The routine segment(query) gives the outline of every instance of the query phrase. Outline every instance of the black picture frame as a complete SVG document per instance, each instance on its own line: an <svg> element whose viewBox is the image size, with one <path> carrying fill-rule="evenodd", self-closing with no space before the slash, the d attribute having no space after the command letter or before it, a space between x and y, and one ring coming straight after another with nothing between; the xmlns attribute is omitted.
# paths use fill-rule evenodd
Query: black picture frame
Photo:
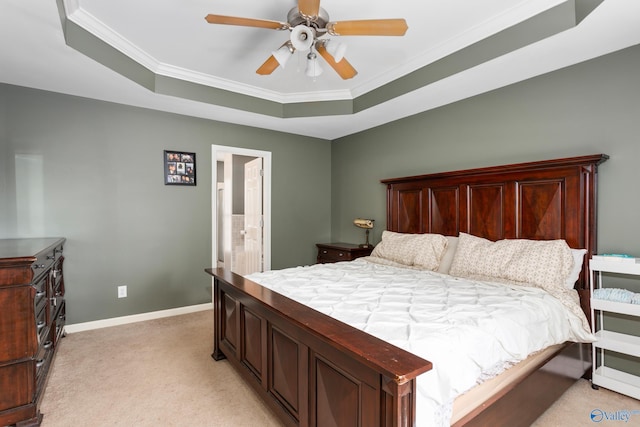
<svg viewBox="0 0 640 427"><path fill-rule="evenodd" d="M164 181L165 185L169 185L196 186L196 153L190 152L185 152L170 150L164 150Z"/></svg>

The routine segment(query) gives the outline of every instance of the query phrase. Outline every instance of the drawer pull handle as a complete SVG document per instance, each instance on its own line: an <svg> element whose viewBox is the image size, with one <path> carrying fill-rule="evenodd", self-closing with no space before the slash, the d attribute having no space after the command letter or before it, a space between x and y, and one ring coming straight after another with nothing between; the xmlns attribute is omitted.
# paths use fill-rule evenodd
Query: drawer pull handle
<svg viewBox="0 0 640 427"><path fill-rule="evenodd" d="M34 264L33 267L35 269L40 269L45 268L46 265L44 264Z"/></svg>
<svg viewBox="0 0 640 427"><path fill-rule="evenodd" d="M46 291L42 291L38 292L34 295L38 298L43 297L45 294L46 296Z"/></svg>
<svg viewBox="0 0 640 427"><path fill-rule="evenodd" d="M44 349L47 350L51 348L52 348L53 344L53 342L51 341L46 341L43 346Z"/></svg>
<svg viewBox="0 0 640 427"><path fill-rule="evenodd" d="M46 325L45 321L44 320L40 320L39 322L38 320L37 326L37 330L39 331L45 327Z"/></svg>
<svg viewBox="0 0 640 427"><path fill-rule="evenodd" d="M323 254L327 254L329 252L327 250L323 250L322 252Z"/></svg>
<svg viewBox="0 0 640 427"><path fill-rule="evenodd" d="M38 361L37 359L36 365L36 369L38 369L42 367L44 365L45 361L44 359L39 359Z"/></svg>
<svg viewBox="0 0 640 427"><path fill-rule="evenodd" d="M339 255L340 257L344 256L344 253L339 253Z"/></svg>

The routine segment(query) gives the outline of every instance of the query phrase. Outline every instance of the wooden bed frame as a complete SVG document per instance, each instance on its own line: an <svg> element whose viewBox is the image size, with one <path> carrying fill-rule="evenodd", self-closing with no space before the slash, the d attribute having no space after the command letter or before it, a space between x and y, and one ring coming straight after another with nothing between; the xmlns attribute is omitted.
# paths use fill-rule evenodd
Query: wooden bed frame
<svg viewBox="0 0 640 427"><path fill-rule="evenodd" d="M212 356L215 360L227 359L288 426L415 426L416 377L431 369L431 363L289 299L225 269L206 269L214 278L214 350ZM383 180L387 187L387 230L409 233L436 233L455 236L463 232L495 240L507 238L565 239L571 247L588 249L583 271L576 285L588 319L588 260L596 247L596 188L597 166L607 158L606 154L587 156ZM529 425L579 378L590 371L590 351L577 344L567 343L562 349L541 364L536 370L490 398L456 424L470 426Z"/></svg>

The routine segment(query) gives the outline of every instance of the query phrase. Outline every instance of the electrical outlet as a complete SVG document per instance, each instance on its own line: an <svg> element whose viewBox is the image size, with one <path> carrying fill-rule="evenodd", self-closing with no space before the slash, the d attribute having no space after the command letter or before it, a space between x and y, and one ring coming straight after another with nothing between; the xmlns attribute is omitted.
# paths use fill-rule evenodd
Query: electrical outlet
<svg viewBox="0 0 640 427"><path fill-rule="evenodd" d="M127 286L125 285L121 286L118 286L118 298L126 298L127 296Z"/></svg>

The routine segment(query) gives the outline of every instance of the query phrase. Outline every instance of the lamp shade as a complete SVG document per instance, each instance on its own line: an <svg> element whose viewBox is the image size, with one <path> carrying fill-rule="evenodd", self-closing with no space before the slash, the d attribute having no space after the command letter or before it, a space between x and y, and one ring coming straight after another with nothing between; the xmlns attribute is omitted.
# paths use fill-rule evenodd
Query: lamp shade
<svg viewBox="0 0 640 427"><path fill-rule="evenodd" d="M314 33L312 29L304 25L301 24L291 29L290 40L294 48L301 51L308 50L314 42Z"/></svg>
<svg viewBox="0 0 640 427"><path fill-rule="evenodd" d="M360 228L368 229L372 229L374 225L374 220L370 219L356 218L354 221L354 225Z"/></svg>
<svg viewBox="0 0 640 427"><path fill-rule="evenodd" d="M340 62L344 57L346 52L347 46L345 43L331 41L325 44L328 53L334 58L335 62Z"/></svg>
<svg viewBox="0 0 640 427"><path fill-rule="evenodd" d="M353 223L357 227L365 229L366 240L364 244L359 245L359 247L364 248L370 248L373 246L369 242L369 237L370 229L372 229L374 225L374 219L356 218Z"/></svg>
<svg viewBox="0 0 640 427"><path fill-rule="evenodd" d="M286 63L293 54L294 49L289 41L283 45L277 50L272 52L273 57L274 57L282 68L285 68Z"/></svg>
<svg viewBox="0 0 640 427"><path fill-rule="evenodd" d="M307 65L305 73L308 77L316 77L322 74L323 71L317 58L317 56L314 52L310 52L307 56Z"/></svg>

